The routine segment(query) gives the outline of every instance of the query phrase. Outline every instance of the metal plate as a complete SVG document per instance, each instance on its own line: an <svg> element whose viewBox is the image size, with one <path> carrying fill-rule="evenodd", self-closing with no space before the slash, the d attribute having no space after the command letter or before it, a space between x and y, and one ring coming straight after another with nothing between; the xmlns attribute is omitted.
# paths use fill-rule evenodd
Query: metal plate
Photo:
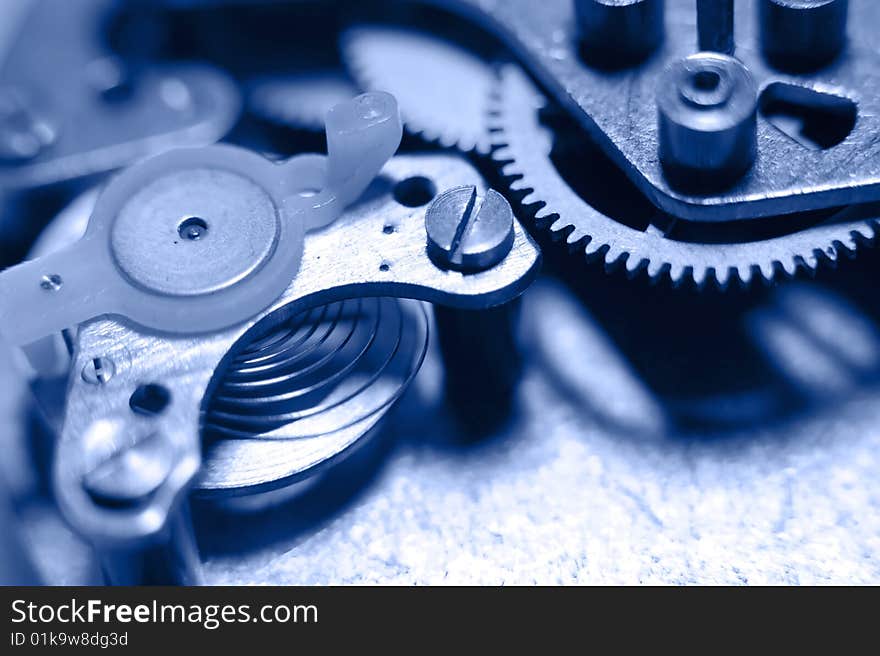
<svg viewBox="0 0 880 656"><path fill-rule="evenodd" d="M223 136L231 127L239 114L240 98L234 83L225 73L206 65L153 66L138 71L129 97L108 101L92 80L95 67L114 67L120 64L96 37L114 5L108 0L34 0L27 9L16 41L10 45L0 68L0 97L22 97L28 110L47 124L53 133L51 143L32 157L13 162L0 162L0 188L26 189L109 171L146 156L172 147L209 144ZM52 47L34 47L35 38ZM101 129L81 129L88 125L99 125Z"/></svg>
<svg viewBox="0 0 880 656"><path fill-rule="evenodd" d="M880 3L870 0L850 0L850 46L844 55L830 67L809 75L787 75L769 68L758 50L754 0L736 2L736 55L751 71L761 88L777 81L849 98L858 104L858 122L844 142L828 150L814 151L803 147L765 120L758 120L758 159L752 171L727 192L711 196L686 195L673 190L664 178L658 158L658 136L655 98L658 75L669 62L696 51L696 13L694 0L666 0L666 38L662 49L640 67L615 71L600 70L586 65L578 54L577 26L571 0L546 0L537 11L533 0L490 2L482 0L427 0L465 13L499 34L522 58L524 63L557 99L588 129L611 157L656 204L670 214L695 221L719 221L774 215L880 199L880 62L876 44L876 27L880 22Z"/></svg>

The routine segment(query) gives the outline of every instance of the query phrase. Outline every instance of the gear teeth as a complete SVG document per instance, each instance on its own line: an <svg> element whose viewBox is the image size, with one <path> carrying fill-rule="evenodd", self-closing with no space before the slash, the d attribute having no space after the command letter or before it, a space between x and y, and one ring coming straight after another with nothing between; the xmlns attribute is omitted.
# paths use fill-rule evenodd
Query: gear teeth
<svg viewBox="0 0 880 656"><path fill-rule="evenodd" d="M668 273L670 268L670 264L661 260L655 260L648 260L648 265L646 271L649 277L654 280L658 280L664 273Z"/></svg>
<svg viewBox="0 0 880 656"><path fill-rule="evenodd" d="M507 143L493 148L491 155L496 164L500 165L502 169L514 163L514 157Z"/></svg>
<svg viewBox="0 0 880 656"><path fill-rule="evenodd" d="M600 242L592 240L585 245L585 253L588 259L594 259L600 255L604 255L604 251L608 249L609 245L600 243Z"/></svg>
<svg viewBox="0 0 880 656"><path fill-rule="evenodd" d="M748 267L743 267L740 265L733 265L728 268L728 286L737 285L742 287L746 287L749 285L751 277L751 273Z"/></svg>
<svg viewBox="0 0 880 656"><path fill-rule="evenodd" d="M778 263L788 278L794 278L797 273L798 263L796 258L790 258Z"/></svg>
<svg viewBox="0 0 880 656"><path fill-rule="evenodd" d="M716 279L718 287L721 291L725 291L735 284L738 279L735 267L727 267L720 270L721 271L716 271Z"/></svg>
<svg viewBox="0 0 880 656"><path fill-rule="evenodd" d="M626 271L629 279L634 279L644 270L648 267L649 263L648 259L644 257L639 257L631 256L627 259L626 266Z"/></svg>
<svg viewBox="0 0 880 656"><path fill-rule="evenodd" d="M687 286L688 283L695 283L694 274L694 268L691 264L682 266L678 275L673 278L673 286L676 288L681 288Z"/></svg>
<svg viewBox="0 0 880 656"><path fill-rule="evenodd" d="M763 263L759 265L759 272L761 276L764 280L769 282L773 277L775 269L775 262L771 261Z"/></svg>
<svg viewBox="0 0 880 656"><path fill-rule="evenodd" d="M511 192L530 194L533 190L524 179L524 177L520 174L513 176L508 185ZM525 200L525 195L521 200Z"/></svg>
<svg viewBox="0 0 880 656"><path fill-rule="evenodd" d="M579 230L576 226L570 225L570 231L566 237L566 241L570 248L576 248L584 239L587 235L583 231Z"/></svg>
<svg viewBox="0 0 880 656"><path fill-rule="evenodd" d="M587 262L601 262L607 272L624 268L627 276L633 279L643 272L653 284L668 279L676 288L692 284L697 288L716 287L722 291L735 287L743 288L794 277L804 272L813 275L820 266L834 266L842 254L852 257L861 247L875 245L880 237L880 219L864 219L841 226L840 234L823 249L806 250L797 234L770 239L774 244L754 244L759 253L768 253L778 246L779 256L752 264L743 258L745 243L682 243L651 230L641 233L607 218L609 228L603 227L600 215L586 207L579 211L578 200L549 159L541 157L545 147L549 153L552 135L538 120L534 110L541 105L536 99L542 98L527 76L515 66L505 66L492 93L494 104L489 112L493 159L512 195L532 217L537 228L549 230L555 242L564 242L569 251L582 252ZM820 224L821 234L826 235L832 230ZM559 203L566 211L560 215L554 203ZM542 193L551 192L551 198L542 197Z"/></svg>
<svg viewBox="0 0 880 656"><path fill-rule="evenodd" d="M772 264L773 275L768 278L768 282L777 279L791 279L794 274L790 273L784 262L780 260L774 260Z"/></svg>
<svg viewBox="0 0 880 656"><path fill-rule="evenodd" d="M807 272L810 277L814 277L816 272L815 266L811 266L805 257L801 255L796 255L793 259L798 270Z"/></svg>
<svg viewBox="0 0 880 656"><path fill-rule="evenodd" d="M703 289L709 281L715 279L715 268L710 266L710 267L701 268L696 270L692 269L691 273L692 273L693 280L698 289Z"/></svg>
<svg viewBox="0 0 880 656"><path fill-rule="evenodd" d="M841 239L833 242L838 251L839 254L850 259L854 256L857 246L851 236L850 234L845 240Z"/></svg>
<svg viewBox="0 0 880 656"><path fill-rule="evenodd" d="M873 245L876 232L874 224L869 223L858 227L852 231L851 236L858 247L869 247Z"/></svg>
<svg viewBox="0 0 880 656"><path fill-rule="evenodd" d="M815 249L807 254L801 256L808 268L812 271L816 271L819 267L822 261L822 257L817 253L817 249Z"/></svg>
<svg viewBox="0 0 880 656"><path fill-rule="evenodd" d="M566 236L576 229L573 224L557 213L552 211L546 203L542 203L541 211L535 215L536 221L548 227L552 233L561 233L565 232Z"/></svg>
<svg viewBox="0 0 880 656"><path fill-rule="evenodd" d="M748 284L742 270L736 265L732 265L726 268L726 276L724 284L724 288L726 289L737 286L744 286Z"/></svg>
<svg viewBox="0 0 880 656"><path fill-rule="evenodd" d="M551 213L543 213L546 203L543 201L539 201L532 205L522 207L525 211L532 215L534 224L540 229L545 230L551 227L551 224L558 219L558 215Z"/></svg>
<svg viewBox="0 0 880 656"><path fill-rule="evenodd" d="M573 226L568 225L557 231L551 231L551 237L555 242L560 243L567 243L568 237L574 229Z"/></svg>
<svg viewBox="0 0 880 656"><path fill-rule="evenodd" d="M621 267L625 262L629 255L629 254L616 245L611 244L607 249L605 253L605 264L606 270L613 271Z"/></svg>
<svg viewBox="0 0 880 656"><path fill-rule="evenodd" d="M673 282L681 279L685 274L686 268L689 268L684 265L679 263L674 264L670 264L669 274Z"/></svg>

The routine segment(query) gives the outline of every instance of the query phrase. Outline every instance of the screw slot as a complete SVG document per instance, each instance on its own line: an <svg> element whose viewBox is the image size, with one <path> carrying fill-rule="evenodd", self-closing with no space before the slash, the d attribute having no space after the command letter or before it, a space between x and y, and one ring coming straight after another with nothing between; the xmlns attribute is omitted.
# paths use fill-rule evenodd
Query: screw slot
<svg viewBox="0 0 880 656"><path fill-rule="evenodd" d="M130 397L129 404L132 411L138 414L149 416L156 416L162 413L166 409L170 402L171 398L171 393L166 387L153 383L140 385Z"/></svg>
<svg viewBox="0 0 880 656"><path fill-rule="evenodd" d="M421 176L416 176L400 181L395 185L393 194L396 201L402 205L409 207L419 207L428 204L435 196L437 192L435 184L428 178Z"/></svg>
<svg viewBox="0 0 880 656"><path fill-rule="evenodd" d="M81 375L84 381L90 384L97 385L102 385L107 383L112 379L115 374L116 370L115 364L111 358L102 356L98 356L88 361L84 366L82 370Z"/></svg>
<svg viewBox="0 0 880 656"><path fill-rule="evenodd" d="M188 217L181 221L178 228L178 233L180 237L189 241L196 241L205 237L208 231L208 223L203 219L199 217Z"/></svg>
<svg viewBox="0 0 880 656"><path fill-rule="evenodd" d="M44 275L40 282L40 286L43 290L50 291L56 291L60 290L63 284L63 280L61 276L57 274L52 274L48 275Z"/></svg>

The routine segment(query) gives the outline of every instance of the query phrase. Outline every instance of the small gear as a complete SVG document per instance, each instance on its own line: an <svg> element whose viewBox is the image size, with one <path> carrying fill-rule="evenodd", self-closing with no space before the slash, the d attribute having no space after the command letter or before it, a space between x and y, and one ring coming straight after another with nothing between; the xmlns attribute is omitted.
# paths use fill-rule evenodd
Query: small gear
<svg viewBox="0 0 880 656"><path fill-rule="evenodd" d="M547 228L557 239L564 239L573 251L582 251L590 261L602 261L608 270L623 267L632 278L644 271L654 281L667 275L675 285L693 281L699 289L709 284L724 288L737 281L745 286L760 278L769 282L780 276L792 277L800 270L812 272L824 263L833 264L843 255L853 255L858 247L875 241L880 223L878 207L849 207L832 212L815 213L730 225L706 225L674 220L652 207L644 221L631 221L624 217L611 218L586 201L573 187L554 162L554 133L541 122L541 112L547 110L547 102L521 68L509 65L502 69L490 103L490 128L493 144L492 159L497 163L511 191L539 228ZM594 168L609 167L599 154L579 162L572 176L596 175ZM641 197L633 188L628 195Z"/></svg>
<svg viewBox="0 0 880 656"><path fill-rule="evenodd" d="M360 26L349 30L342 37L341 48L350 73L363 90L386 90L397 97L406 129L429 142L466 152L488 154L490 147L486 118L490 93L496 82L495 72L490 64L465 50L441 38L411 29L387 26Z"/></svg>
<svg viewBox="0 0 880 656"><path fill-rule="evenodd" d="M325 70L296 75L276 76L257 79L251 84L247 97L247 105L250 112L262 119L276 125L315 132L323 132L326 113L332 107L344 101L349 100L358 94L354 85L341 71Z"/></svg>

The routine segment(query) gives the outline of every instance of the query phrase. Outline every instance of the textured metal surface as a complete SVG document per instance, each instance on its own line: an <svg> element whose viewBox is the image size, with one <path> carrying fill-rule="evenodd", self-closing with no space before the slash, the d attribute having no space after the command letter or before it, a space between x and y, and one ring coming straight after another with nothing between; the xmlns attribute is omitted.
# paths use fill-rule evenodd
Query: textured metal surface
<svg viewBox="0 0 880 656"><path fill-rule="evenodd" d="M675 282L692 280L699 286L716 282L723 287L735 281L772 280L781 275L792 276L800 269L814 270L824 263L832 263L876 238L880 208L871 205L847 209L830 216L815 217L804 224L789 227L780 235L748 234L733 242L720 238L678 237L675 223L666 233L649 223L641 229L622 222L621 218L632 220L632 216L612 218L589 204L568 184L549 157L553 146L553 136L539 121L537 110L544 102L532 84L517 68L507 68L504 72L494 125L499 131L494 134L497 148L492 154L510 181L511 188L535 217L539 227L548 228L559 239L565 240L572 250L604 263L607 268L622 267L634 275L644 270L652 279L668 276ZM592 175L608 174L608 166L593 154L577 173L589 167ZM668 225L652 209L642 219ZM614 188L618 195L634 195L618 184Z"/></svg>
<svg viewBox="0 0 880 656"><path fill-rule="evenodd" d="M489 2L485 0L456 0L443 6L456 7L494 30L522 56L524 65L535 74L553 96L591 131L606 152L656 204L670 214L697 221L717 221L779 214L877 199L880 192L880 123L880 56L875 46L875 27L880 21L880 3L868 0L850 2L849 48L833 65L811 74L793 75L773 70L760 55L754 1L737 2L736 28L737 56L749 68L760 88L777 81L852 99L859 105L859 119L844 143L818 152L805 149L766 121L758 122L758 160L751 173L726 192L706 197L673 192L663 175L658 158L655 94L659 73L668 63L693 53L696 47L696 16L694 0L667 0L666 37L662 49L641 67L609 70L587 66L578 55L573 3L568 0L549 0L541 4L541 11L532 11L532 0Z"/></svg>

